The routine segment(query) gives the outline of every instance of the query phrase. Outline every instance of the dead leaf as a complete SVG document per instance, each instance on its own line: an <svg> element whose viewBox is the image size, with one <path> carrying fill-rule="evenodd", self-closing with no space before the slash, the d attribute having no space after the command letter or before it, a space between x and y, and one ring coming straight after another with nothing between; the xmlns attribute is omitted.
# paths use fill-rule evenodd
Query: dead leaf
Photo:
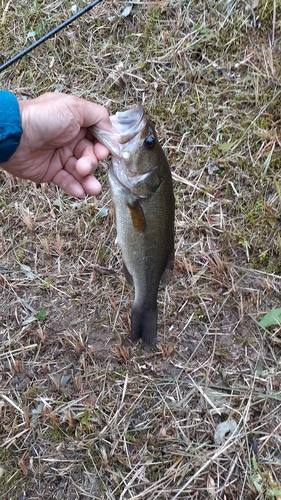
<svg viewBox="0 0 281 500"><path fill-rule="evenodd" d="M169 345L165 346L161 346L161 349L163 358L167 358L168 357L173 353L174 349L174 344L170 343Z"/></svg>
<svg viewBox="0 0 281 500"><path fill-rule="evenodd" d="M130 358L130 354L128 348L127 348L123 346L118 344L116 347L116 352L117 358L122 360L124 361L128 361Z"/></svg>
<svg viewBox="0 0 281 500"><path fill-rule="evenodd" d="M209 494L212 499L215 499L216 495L215 481L214 480L210 475L208 475L207 480L207 490Z"/></svg>
<svg viewBox="0 0 281 500"><path fill-rule="evenodd" d="M27 477L28 475L28 471L26 466L25 465L24 460L28 452L28 450L26 450L21 458L18 463L18 465L19 465L24 476Z"/></svg>

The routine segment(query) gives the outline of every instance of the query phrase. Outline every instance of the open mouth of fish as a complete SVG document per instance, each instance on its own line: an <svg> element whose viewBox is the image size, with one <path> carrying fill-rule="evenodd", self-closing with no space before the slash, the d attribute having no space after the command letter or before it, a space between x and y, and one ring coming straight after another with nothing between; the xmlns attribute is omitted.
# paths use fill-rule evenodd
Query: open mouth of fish
<svg viewBox="0 0 281 500"><path fill-rule="evenodd" d="M141 107L137 107L121 112L117 112L116 114L109 117L112 125L112 130L108 131L102 130L95 126L89 127L95 138L97 139L108 148L112 156L120 160L128 160L133 153L137 150L141 143L142 139L140 136L142 131L146 126L146 121L143 108Z"/></svg>

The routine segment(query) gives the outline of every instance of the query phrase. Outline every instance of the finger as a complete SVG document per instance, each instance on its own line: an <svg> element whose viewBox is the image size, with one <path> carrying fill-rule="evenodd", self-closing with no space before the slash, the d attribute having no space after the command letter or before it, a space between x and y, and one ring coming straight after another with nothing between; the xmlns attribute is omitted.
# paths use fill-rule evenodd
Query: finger
<svg viewBox="0 0 281 500"><path fill-rule="evenodd" d="M88 175L96 169L98 165L98 161L105 159L109 153L108 149L100 143L94 143L84 137L76 146L74 150L74 155L78 160L76 168L78 173L82 176Z"/></svg>
<svg viewBox="0 0 281 500"><path fill-rule="evenodd" d="M89 155L94 154L98 161L104 160L110 153L107 147L102 144L99 142L94 138L93 138L92 134L88 134L87 138L83 138L76 146L74 152L75 156L78 158L82 157L84 155Z"/></svg>
<svg viewBox="0 0 281 500"><path fill-rule="evenodd" d="M98 166L98 162L96 156L88 155L87 156L83 156L77 160L75 165L75 169L78 175L82 178L94 172Z"/></svg>
<svg viewBox="0 0 281 500"><path fill-rule="evenodd" d="M95 155L98 160L99 161L104 160L110 153L107 147L102 144L98 142L97 141L94 145L94 151Z"/></svg>
<svg viewBox="0 0 281 500"><path fill-rule="evenodd" d="M87 194L91 196L95 196L99 194L101 190L101 185L99 181L92 175L88 175L90 176L83 177L83 178L81 181L82 187L83 185L84 190Z"/></svg>
<svg viewBox="0 0 281 500"><path fill-rule="evenodd" d="M82 198L86 193L92 196L96 196L101 190L101 185L97 179L92 175L86 175L82 177L77 168L78 160L73 156L68 159L68 160L63 170L61 170L53 177L52 182L57 185L66 192L70 195L78 198ZM89 163L88 168L89 171L92 172L91 163ZM80 161L83 159L81 157Z"/></svg>
<svg viewBox="0 0 281 500"><path fill-rule="evenodd" d="M83 187L79 181L75 179L74 178L70 173L65 170L60 170L54 177L52 180L53 183L62 189L71 196L78 197L76 198L81 198L85 195L85 191Z"/></svg>
<svg viewBox="0 0 281 500"><path fill-rule="evenodd" d="M85 192L90 195L97 195L101 190L101 185L99 181L92 175L93 169L92 157L83 157L78 160L72 156L68 161L65 168L83 188ZM97 165L97 159L96 162Z"/></svg>
<svg viewBox="0 0 281 500"><path fill-rule="evenodd" d="M76 144L73 151L74 156L79 159L83 156L95 156L94 145L95 144L85 137L82 137ZM82 132L85 132L85 128L84 130L80 132L79 136L81 136Z"/></svg>

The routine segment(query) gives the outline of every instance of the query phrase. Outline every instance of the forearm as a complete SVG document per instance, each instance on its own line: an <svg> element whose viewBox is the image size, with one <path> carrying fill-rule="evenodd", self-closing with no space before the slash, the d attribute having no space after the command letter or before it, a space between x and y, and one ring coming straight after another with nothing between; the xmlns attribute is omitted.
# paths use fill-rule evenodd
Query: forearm
<svg viewBox="0 0 281 500"><path fill-rule="evenodd" d="M10 92L4 90L0 90L0 166L5 168L5 164L17 149L22 135L22 131L20 111L18 102L15 96Z"/></svg>

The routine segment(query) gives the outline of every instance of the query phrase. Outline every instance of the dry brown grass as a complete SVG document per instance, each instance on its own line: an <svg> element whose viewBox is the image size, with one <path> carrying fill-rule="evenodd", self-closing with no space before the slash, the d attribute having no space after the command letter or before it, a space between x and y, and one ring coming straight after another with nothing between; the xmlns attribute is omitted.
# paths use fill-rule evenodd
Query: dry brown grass
<svg viewBox="0 0 281 500"><path fill-rule="evenodd" d="M265 330L257 324L263 313L280 306L281 265L280 208L281 1L261 0L254 13L260 15L261 28L252 27L253 13L244 2L177 0L135 2L130 16L121 18L126 3L107 0L0 75L1 87L15 91L19 97L32 98L46 91L67 91L106 105L112 113L142 102L155 124L172 166L176 199L176 263L174 277L169 286L159 294L159 343L152 353L128 341L129 316L133 293L122 277L120 255L114 245L115 231L107 181L107 164L100 165L99 176L104 188L96 199L74 200L50 185L36 186L0 173L0 386L0 499L53 499L212 499L225 500L278 499L281 495L281 396L280 327ZM43 34L71 15L71 2L42 0L19 2L1 1L2 17L0 24L0 63L33 41L32 32ZM238 428L219 445L213 442L217 424L229 419L235 420ZM34 317L42 309L46 310L46 318L37 321Z"/></svg>

